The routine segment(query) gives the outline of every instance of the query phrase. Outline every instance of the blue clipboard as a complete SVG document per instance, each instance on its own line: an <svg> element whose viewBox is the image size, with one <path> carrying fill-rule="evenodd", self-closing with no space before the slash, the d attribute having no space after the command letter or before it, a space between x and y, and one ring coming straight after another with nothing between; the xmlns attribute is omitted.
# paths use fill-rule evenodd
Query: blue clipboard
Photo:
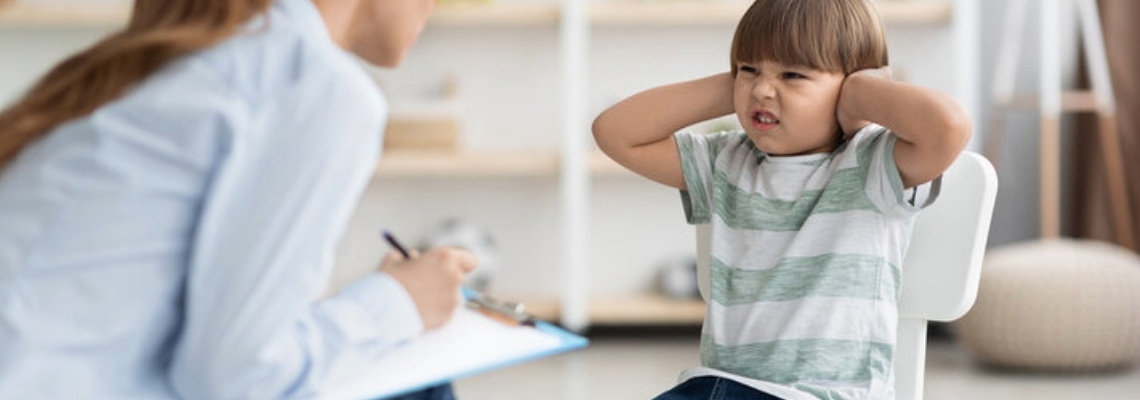
<svg viewBox="0 0 1140 400"><path fill-rule="evenodd" d="M544 321L538 320L485 297L474 291L465 289L468 306L461 307L447 324L380 354L375 355L353 354L332 370L320 396L321 400L368 400L389 398L435 386L462 378L586 347L589 343L586 338Z"/></svg>

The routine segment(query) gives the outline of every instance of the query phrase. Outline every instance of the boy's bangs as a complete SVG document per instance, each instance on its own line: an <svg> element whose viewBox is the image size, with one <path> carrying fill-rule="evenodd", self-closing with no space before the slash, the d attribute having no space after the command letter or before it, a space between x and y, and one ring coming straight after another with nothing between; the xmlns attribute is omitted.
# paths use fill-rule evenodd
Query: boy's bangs
<svg viewBox="0 0 1140 400"><path fill-rule="evenodd" d="M864 0L847 1L823 0L757 0L741 20L734 38L732 55L733 71L738 62L773 61L792 66L799 66L832 72L851 73L861 69L881 67L887 65L887 52L885 38L873 9L867 4L856 4Z"/></svg>

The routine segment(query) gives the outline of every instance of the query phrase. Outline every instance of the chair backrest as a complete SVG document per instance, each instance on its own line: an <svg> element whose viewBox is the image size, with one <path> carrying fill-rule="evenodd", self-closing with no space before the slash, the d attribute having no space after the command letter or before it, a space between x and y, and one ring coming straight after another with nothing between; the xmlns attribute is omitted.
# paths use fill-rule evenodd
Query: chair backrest
<svg viewBox="0 0 1140 400"><path fill-rule="evenodd" d="M975 301L990 224L997 191L997 176L991 163L980 155L968 151L962 153L943 175L940 194L935 202L920 213L916 220L909 248L903 266L902 292L899 302L899 325L895 359L896 400L922 400L927 320L952 321L964 315ZM698 282L702 296L707 299L709 290L710 232L708 225L698 225L697 230L697 250Z"/></svg>

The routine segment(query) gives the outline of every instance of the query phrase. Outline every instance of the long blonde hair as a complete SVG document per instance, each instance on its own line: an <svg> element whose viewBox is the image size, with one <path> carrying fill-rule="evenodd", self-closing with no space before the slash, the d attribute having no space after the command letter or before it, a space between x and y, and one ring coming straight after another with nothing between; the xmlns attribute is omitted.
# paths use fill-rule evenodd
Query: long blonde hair
<svg viewBox="0 0 1140 400"><path fill-rule="evenodd" d="M206 48L236 34L247 21L267 9L273 0L135 0L128 27L111 34L89 48L71 56L50 70L20 99L0 113L0 170L9 163L27 145L62 123L90 114L101 106L122 96L131 88L171 61L192 52Z"/></svg>
<svg viewBox="0 0 1140 400"><path fill-rule="evenodd" d="M870 0L758 0L746 11L735 32L731 53L731 69L735 75L738 62L774 61L789 65L796 65L848 75L859 70L887 66L889 62L887 43L883 27L876 9Z"/></svg>

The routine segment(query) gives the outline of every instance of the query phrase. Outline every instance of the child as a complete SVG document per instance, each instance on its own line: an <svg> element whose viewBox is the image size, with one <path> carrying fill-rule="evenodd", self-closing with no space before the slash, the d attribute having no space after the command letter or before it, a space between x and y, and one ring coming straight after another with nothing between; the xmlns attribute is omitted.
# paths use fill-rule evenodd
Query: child
<svg viewBox="0 0 1140 400"><path fill-rule="evenodd" d="M893 357L901 269L912 222L919 208L914 189L939 177L963 149L970 135L970 124L960 107L947 96L930 90L889 80L887 48L883 29L870 0L757 0L742 18L733 40L730 72L648 90L614 105L595 120L593 130L598 146L618 163L652 180L680 189L688 223L710 224L712 234L709 302L700 347L703 367L684 371L681 383L657 399L728 398L774 399L893 399ZM700 135L678 129L734 112L744 130Z"/></svg>

